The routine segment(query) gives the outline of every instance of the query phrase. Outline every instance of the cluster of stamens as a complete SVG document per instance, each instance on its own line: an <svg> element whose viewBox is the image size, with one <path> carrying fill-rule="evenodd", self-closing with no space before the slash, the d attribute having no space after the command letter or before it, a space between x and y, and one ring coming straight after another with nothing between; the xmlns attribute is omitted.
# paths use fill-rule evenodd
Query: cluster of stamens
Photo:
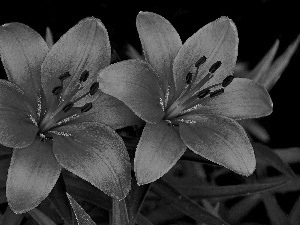
<svg viewBox="0 0 300 225"><path fill-rule="evenodd" d="M52 107L49 108L50 111L46 114L41 123L40 126L41 133L49 129L50 128L62 123L61 121L67 121L67 118L73 118L73 114L77 114L78 112L83 113L88 112L93 106L91 102L87 103L81 107L74 107L75 103L87 96L92 96L96 94L99 88L99 83L97 82L92 83L92 84L87 92L74 100L71 101L72 97L79 91L83 88L83 83L88 80L89 75L89 71L84 71L81 75L77 84L74 90L70 92L67 96L64 96L64 100L60 102L59 99L62 98L64 87L64 81L71 77L70 73L68 71L57 78L60 80L60 85L53 88L52 91L53 96L56 98L55 104L55 110L51 111Z"/></svg>
<svg viewBox="0 0 300 225"><path fill-rule="evenodd" d="M177 115L190 111L194 109L204 102L207 97L212 98L224 93L224 88L228 86L233 80L235 76L231 75L227 76L221 83L213 84L208 87L202 88L214 75L215 72L221 67L222 63L221 61L217 61L211 65L212 66L208 69L208 73L204 76L202 78L197 84L193 85L193 81L201 74L198 74L201 67L206 61L208 59L203 55L194 65L192 69L186 76L185 80L187 85L184 91L176 101L169 108L166 113L166 118L171 118ZM203 101L199 101L200 98Z"/></svg>
<svg viewBox="0 0 300 225"><path fill-rule="evenodd" d="M224 93L224 88L228 86L232 81L235 77L232 75L228 76L220 83L211 85L210 87L207 87L201 90L202 87L206 83L213 77L215 72L220 68L222 64L221 61L217 61L211 65L211 66L208 71L208 74L204 76L200 82L192 88L191 87L191 81L193 80L193 76L195 78L199 71L200 66L204 64L205 63L207 58L203 55L195 64L196 71L195 73L189 72L186 77L186 82L188 86L188 91L192 93L195 92L197 93L197 98L200 99L204 98L204 97L208 96L212 98ZM212 89L217 87L221 87L215 90L213 92ZM195 89L197 89L201 91L196 92L198 91Z"/></svg>

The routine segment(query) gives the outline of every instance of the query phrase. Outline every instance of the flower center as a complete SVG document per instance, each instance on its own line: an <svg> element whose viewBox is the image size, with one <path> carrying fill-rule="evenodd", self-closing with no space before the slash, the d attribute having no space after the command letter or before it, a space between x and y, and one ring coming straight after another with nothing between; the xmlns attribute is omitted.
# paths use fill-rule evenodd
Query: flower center
<svg viewBox="0 0 300 225"><path fill-rule="evenodd" d="M192 85L196 78L200 68L206 61L207 58L203 55L195 64L191 70L186 76L186 82L187 86L180 96L175 100L171 106L167 109L165 119L170 120L175 117L183 114L193 110L204 104L209 98L212 98L224 93L224 88L230 84L235 77L231 75L226 77L221 83L213 84L208 87L203 88L204 85L213 77L215 72L219 69L222 64L222 61L217 61L208 69L208 73L195 85Z"/></svg>
<svg viewBox="0 0 300 225"><path fill-rule="evenodd" d="M65 81L72 76L67 72L63 74L58 77L61 83L61 85L54 87L52 91L53 96L55 99L54 104L50 106L47 112L41 121L39 125L40 129L40 138L49 138L43 134L54 127L58 126L78 117L80 113L84 113L90 110L93 106L91 102L86 103L83 107L74 107L75 103L87 96L92 96L96 94L99 88L99 82L93 82L88 91L82 95L71 101L71 100L83 87L83 83L88 79L89 75L89 71L84 71L81 75L74 89L64 97L63 101L60 102L59 99L63 99L62 98L64 87L64 81Z"/></svg>

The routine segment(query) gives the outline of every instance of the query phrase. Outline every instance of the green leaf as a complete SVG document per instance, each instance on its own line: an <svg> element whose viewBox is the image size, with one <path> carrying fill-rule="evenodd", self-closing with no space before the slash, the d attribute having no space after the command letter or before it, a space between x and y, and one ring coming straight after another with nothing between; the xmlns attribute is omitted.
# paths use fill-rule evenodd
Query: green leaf
<svg viewBox="0 0 300 225"><path fill-rule="evenodd" d="M300 148L296 147L290 147L292 148L278 149L273 149L274 152L285 162L290 164L291 163L296 163L300 162Z"/></svg>
<svg viewBox="0 0 300 225"><path fill-rule="evenodd" d="M300 190L300 178L299 176L296 178L294 178L289 181L286 185L281 186L277 188L276 189L276 193L282 193L298 191ZM285 175L281 175L283 176L271 177L270 177L264 179L269 182L273 182L279 179L286 179L286 177Z"/></svg>
<svg viewBox="0 0 300 225"><path fill-rule="evenodd" d="M247 74L247 78L255 81L262 84L263 86L263 82L262 82L265 78L266 73L268 70L274 58L278 48L279 44L279 40L276 40L276 41L272 47L260 61L252 71Z"/></svg>
<svg viewBox="0 0 300 225"><path fill-rule="evenodd" d="M113 199L113 203L112 218L112 225L129 225L130 223L129 217L128 210L125 200L126 199L120 200Z"/></svg>
<svg viewBox="0 0 300 225"><path fill-rule="evenodd" d="M0 157L2 155L11 154L13 150L14 149L10 148L4 146L0 144Z"/></svg>
<svg viewBox="0 0 300 225"><path fill-rule="evenodd" d="M39 225L56 225L56 223L55 223L47 216L42 212L36 208L28 212Z"/></svg>
<svg viewBox="0 0 300 225"><path fill-rule="evenodd" d="M0 204L7 202L6 194L5 185L4 187L0 187Z"/></svg>
<svg viewBox="0 0 300 225"><path fill-rule="evenodd" d="M96 225L96 224L84 210L67 192L67 196L70 202L76 216L76 217L78 224L79 225Z"/></svg>
<svg viewBox="0 0 300 225"><path fill-rule="evenodd" d="M300 198L299 196L293 207L291 211L290 212L290 216L289 214L290 221L293 222L291 223L295 225L300 224Z"/></svg>
<svg viewBox="0 0 300 225"><path fill-rule="evenodd" d="M265 204L267 211L269 217L272 223L272 225L292 225L292 224L288 217L286 213L282 211L275 198L272 194L268 193L265 193L262 197L263 201Z"/></svg>
<svg viewBox="0 0 300 225"><path fill-rule="evenodd" d="M6 185L7 175L8 169L10 165L11 157L11 155L7 154L3 155L0 155L0 188L3 184L4 187Z"/></svg>
<svg viewBox="0 0 300 225"><path fill-rule="evenodd" d="M239 122L244 128L247 131L252 135L256 137L260 142L266 143L270 140L270 136L267 131L257 120L253 119L246 119L244 120L240 120Z"/></svg>
<svg viewBox="0 0 300 225"><path fill-rule="evenodd" d="M266 165L270 165L274 167L283 173L287 175L291 178L295 178L296 176L295 174L289 165L280 158L273 150L266 146L262 144L258 143L254 143L253 145L255 153L256 158L258 162L263 164Z"/></svg>
<svg viewBox="0 0 300 225"><path fill-rule="evenodd" d="M139 216L139 213L146 196L149 190L151 184L141 185L137 185L137 182L134 175L132 181L131 186L131 191L127 197L126 196L126 200L128 207L128 212L130 220L130 224L134 225L139 217L141 219Z"/></svg>
<svg viewBox="0 0 300 225"><path fill-rule="evenodd" d="M191 186L182 184L174 183L174 187L183 193L189 196L192 196L205 199L206 198L212 198L221 197L225 198L242 196L245 195L249 195L264 191L266 191L272 189L277 188L290 182L290 180L283 177L281 178L279 178L275 181L271 182L265 182L250 184L233 185L221 186L207 185L195 186Z"/></svg>
<svg viewBox="0 0 300 225"><path fill-rule="evenodd" d="M264 77L264 79L262 82L262 83L268 90L272 88L272 87L277 81L280 77L284 70L288 65L290 61L290 60L297 49L300 39L300 34L293 43L289 45L285 52L276 59L274 61Z"/></svg>
<svg viewBox="0 0 300 225"><path fill-rule="evenodd" d="M156 193L159 195L173 207L180 211L191 218L192 218L198 222L204 223L208 223L210 225L228 225L228 223L227 223L221 219L214 216L207 211L192 200L179 192L166 183L161 180L159 180L153 184L151 189Z"/></svg>
<svg viewBox="0 0 300 225"><path fill-rule="evenodd" d="M50 193L49 194L47 198L52 204L55 208L58 213L65 222L65 223L70 224L75 224L75 216L66 193L66 189L62 174L61 173L54 187Z"/></svg>
<svg viewBox="0 0 300 225"><path fill-rule="evenodd" d="M95 187L86 181L83 180L77 177L75 177L68 172L64 170L64 177L68 192L74 196L81 198L90 203L108 211L112 211L112 198L109 197L100 190ZM135 194L133 195L134 201L141 202L141 199L144 192L148 185L144 185L142 186L138 186L139 190L140 191L135 191ZM142 215L138 213L136 223L137 223L141 225L152 225L150 221ZM129 210L131 210L131 214L129 215L137 215L133 212L136 212L138 204L133 204L134 207ZM130 217L133 218L133 216Z"/></svg>
<svg viewBox="0 0 300 225"><path fill-rule="evenodd" d="M1 219L0 224L1 225L17 225L21 224L23 218L25 214L16 214L11 210L9 206L7 206L6 210Z"/></svg>
<svg viewBox="0 0 300 225"><path fill-rule="evenodd" d="M136 223L139 225L153 225L153 223L145 217L143 215L139 214L137 217L137 219Z"/></svg>
<svg viewBox="0 0 300 225"><path fill-rule="evenodd" d="M82 199L103 209L110 210L111 210L112 206L112 201L110 197L109 197L100 190L88 182L77 177L73 177L75 176L68 173L70 172L64 171L64 179L66 184L67 192L74 196L79 197Z"/></svg>
<svg viewBox="0 0 300 225"><path fill-rule="evenodd" d="M239 221L245 216L261 201L260 194L254 194L249 196L248 196L240 201L232 207L230 209L228 213L228 220L235 224L239 224Z"/></svg>

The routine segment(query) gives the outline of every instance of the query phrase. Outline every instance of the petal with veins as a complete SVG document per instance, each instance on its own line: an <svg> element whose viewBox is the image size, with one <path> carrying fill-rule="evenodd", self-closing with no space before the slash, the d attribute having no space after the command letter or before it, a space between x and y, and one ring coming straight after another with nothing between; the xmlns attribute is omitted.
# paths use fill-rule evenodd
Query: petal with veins
<svg viewBox="0 0 300 225"><path fill-rule="evenodd" d="M34 143L25 148L19 149L14 149L10 166L8 172L8 176L6 188L6 195L11 209L16 213L24 213L38 206L48 195L54 186L59 176L61 169L52 152L52 144L46 140L42 142L38 136Z"/></svg>
<svg viewBox="0 0 300 225"><path fill-rule="evenodd" d="M89 71L89 76L86 82L84 82L84 87L78 95L88 91L89 87L96 79L96 75L100 70L109 65L110 61L110 45L107 32L101 21L95 18L87 18L82 20L59 39L50 50L45 59L42 65L42 83L49 106L53 98L52 92L53 88L60 85L60 81L57 77L67 72L68 72L73 76L64 81L64 89L63 96L65 96L74 89L81 75L85 70Z"/></svg>
<svg viewBox="0 0 300 225"><path fill-rule="evenodd" d="M204 105L199 107L190 113L195 114L214 114L229 117L235 119L242 119L255 118L269 115L272 111L272 101L268 93L264 87L258 84L251 80L243 78L235 78L229 86L225 88L224 93L215 97L209 99L202 104Z"/></svg>
<svg viewBox="0 0 300 225"><path fill-rule="evenodd" d="M194 123L180 122L179 127L180 135L184 142L191 150L205 158L225 167L241 175L248 176L252 174L255 168L256 162L253 149L245 131L239 124L232 119L210 115L190 115L184 119L196 121Z"/></svg>
<svg viewBox="0 0 300 225"><path fill-rule="evenodd" d="M182 45L182 43L178 34L174 27L170 23L170 22L161 16L157 14L148 12L140 12L137 17L136 23L140 39L142 43L143 48L146 59L157 72L158 73L160 82L164 89L164 93L166 94L169 88L170 94L169 92L170 98L173 96L175 90L173 74L173 61Z"/></svg>
<svg viewBox="0 0 300 225"><path fill-rule="evenodd" d="M198 75L193 85L194 86L207 74L210 67L218 61L221 61L221 65L215 73L213 78L205 86L211 84L220 82L227 76L232 74L233 72L237 57L238 41L238 37L236 28L233 22L226 17L222 17L208 24L199 30L184 43L174 61L173 73L174 73L175 84L178 96L183 90L186 84L185 82L186 76L191 69L200 58L204 56L207 58L206 62L199 67Z"/></svg>
<svg viewBox="0 0 300 225"><path fill-rule="evenodd" d="M0 143L8 147L21 148L25 147L29 145L33 142L38 130L37 123L36 125L37 116L35 111L31 104L28 101L28 99L24 92L15 84L5 80L0 80L0 139Z"/></svg>
<svg viewBox="0 0 300 225"><path fill-rule="evenodd" d="M93 122L77 122L74 120L71 124L59 127L52 131L53 135L53 150L56 157L61 166L85 180L86 180L107 194L118 199L124 198L128 193L130 189L131 179L129 157L124 143L120 136L116 134L113 130L104 124Z"/></svg>
<svg viewBox="0 0 300 225"><path fill-rule="evenodd" d="M140 60L128 60L111 65L100 72L98 79L101 91L105 93L113 96L122 101L138 116L147 122L154 123L160 121L164 114L162 105L160 103L164 97L160 89L157 76L148 63Z"/></svg>
<svg viewBox="0 0 300 225"><path fill-rule="evenodd" d="M159 122L161 123L153 124L146 124L144 129L135 154L134 166L137 180L140 185L149 183L153 182L161 177L171 169L176 163L186 150L186 147L175 130L164 121Z"/></svg>
<svg viewBox="0 0 300 225"><path fill-rule="evenodd" d="M140 118L135 115L130 108L126 106L123 102L109 95L102 93L92 104L92 108L77 119L81 121L91 121L89 122L97 121L98 123L102 123L107 125L114 129L119 129L125 127L141 124L144 122Z"/></svg>
<svg viewBox="0 0 300 225"><path fill-rule="evenodd" d="M37 99L40 93L41 83L41 66L48 51L48 48L46 43L40 35L35 31L26 25L19 23L11 23L0 26L0 52L3 64L7 74L9 81L13 82L22 88L22 89L28 97L33 105L37 107Z"/></svg>

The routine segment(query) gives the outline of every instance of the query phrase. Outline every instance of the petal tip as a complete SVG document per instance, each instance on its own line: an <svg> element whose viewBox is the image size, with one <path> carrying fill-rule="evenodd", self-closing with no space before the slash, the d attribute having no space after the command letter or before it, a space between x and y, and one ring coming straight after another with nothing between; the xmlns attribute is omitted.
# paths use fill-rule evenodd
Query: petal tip
<svg viewBox="0 0 300 225"><path fill-rule="evenodd" d="M240 174L247 177L248 177L253 174L256 168L256 160L253 160L253 161L252 165L247 167L247 171L246 173L244 172Z"/></svg>
<svg viewBox="0 0 300 225"><path fill-rule="evenodd" d="M16 214L22 214L27 212L33 209L39 205L40 203L41 202L35 203L37 204L25 205L23 208L22 206L18 201L16 202L13 200L12 200L10 195L9 194L5 194L7 195L8 205L12 211Z"/></svg>

